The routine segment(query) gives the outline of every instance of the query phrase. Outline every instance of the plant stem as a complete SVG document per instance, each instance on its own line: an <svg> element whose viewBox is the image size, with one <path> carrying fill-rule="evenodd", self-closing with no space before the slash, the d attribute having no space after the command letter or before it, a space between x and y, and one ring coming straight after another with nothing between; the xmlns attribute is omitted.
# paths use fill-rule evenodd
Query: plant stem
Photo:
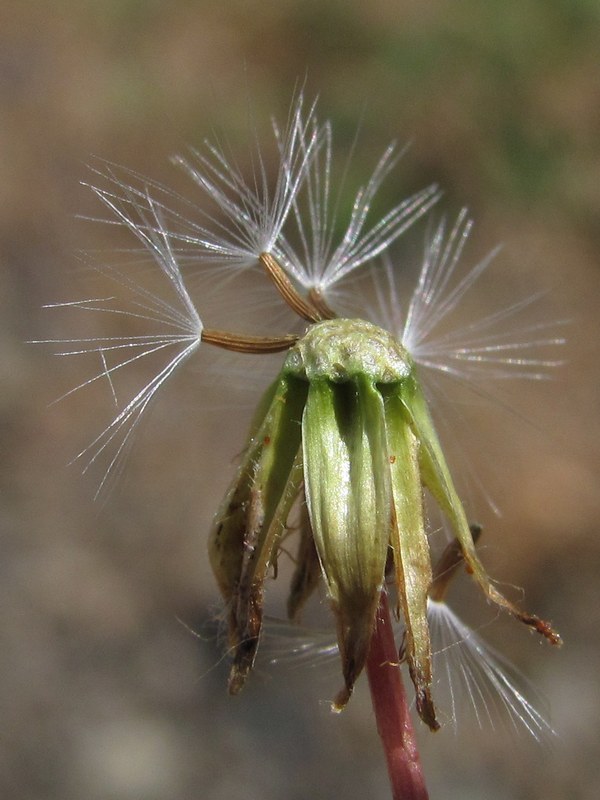
<svg viewBox="0 0 600 800"><path fill-rule="evenodd" d="M384 748L392 790L393 800L427 800L428 794L426 789L408 704L398 664L398 653L395 642L386 590L381 595L376 620L376 627L372 637L366 666L378 731Z"/></svg>

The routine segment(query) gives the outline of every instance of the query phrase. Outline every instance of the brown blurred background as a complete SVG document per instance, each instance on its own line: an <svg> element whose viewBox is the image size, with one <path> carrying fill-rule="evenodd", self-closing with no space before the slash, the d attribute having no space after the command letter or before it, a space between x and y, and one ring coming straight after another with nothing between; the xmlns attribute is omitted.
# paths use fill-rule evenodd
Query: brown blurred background
<svg viewBox="0 0 600 800"><path fill-rule="evenodd" d="M598 787L600 507L596 486L600 432L598 394L600 151L600 5L593 0L414 2L280 0L276 3L115 0L4 3L0 15L0 346L1 502L0 795L21 800L237 800L243 798L387 798L388 788L365 684L341 717L330 715L326 702L338 684L335 668L291 669L263 664L243 695L233 699L225 694L226 668L211 620L219 606L216 588L206 566L206 532L239 451L248 414L212 397L208 413L197 385L201 361L169 385L139 435L123 476L102 505L92 500L99 477L65 465L100 431L112 412L106 385L49 407L49 403L87 376L78 360L56 359L51 347L27 345L26 340L62 337L70 332L63 313L41 309L44 303L80 297L78 250L116 247L120 232L75 219L78 213L99 213L89 193L79 185L93 156L101 156L186 192L187 180L169 165L168 157L221 127L235 143L245 138L248 97L257 118L285 115L294 86L306 78L307 95L320 94L320 115L332 118L337 146L349 149L360 121L360 137L351 168L364 177L391 137L413 142L398 174L382 191L389 203L433 180L440 181L451 214L467 203L478 223L469 249L475 259L502 241L492 293L551 291L544 303L545 319L569 319L566 365L551 384L514 386L509 394L518 416L478 403L466 447L478 474L503 511L498 519L474 499L473 506L489 533L485 558L495 576L526 588L527 606L556 623L566 644L556 652L505 621L484 632L536 685L559 737L546 747L467 719L457 730L423 735L423 755L432 798L593 798ZM88 335L115 331L90 314ZM480 598L467 592L466 606Z"/></svg>

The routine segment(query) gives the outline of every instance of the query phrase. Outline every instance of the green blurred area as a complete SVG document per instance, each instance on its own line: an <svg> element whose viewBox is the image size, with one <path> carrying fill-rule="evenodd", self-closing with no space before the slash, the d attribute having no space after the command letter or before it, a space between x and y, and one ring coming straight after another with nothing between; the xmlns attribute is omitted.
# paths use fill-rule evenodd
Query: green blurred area
<svg viewBox="0 0 600 800"><path fill-rule="evenodd" d="M546 314L569 321L567 365L550 385L515 387L516 419L483 405L465 409L476 421L465 449L487 456L474 469L502 506L501 519L482 511L488 541L483 556L502 579L526 587L527 606L554 621L567 644L553 653L506 624L494 640L547 697L558 736L552 756L541 746L472 725L422 738L432 798L593 798L600 778L597 742L600 599L598 378L600 199L600 6L595 0L372 2L186 2L184 1L6 3L0 12L0 336L1 527L0 793L23 800L107 800L388 797L385 772L364 686L343 716L331 718L324 703L339 686L335 667L323 668L332 681L324 687L315 672L261 669L242 698L228 698L218 643L195 640L177 620L195 627L214 614L218 592L205 564L206 529L230 475L249 411L220 415L218 399L206 413L193 370L171 386L135 446L126 472L104 505L93 504L94 479L65 466L96 434L111 408L107 391L93 391L49 407L48 403L86 378L78 364L53 358L50 349L25 342L65 336L64 319L41 306L78 296L79 250L110 249L122 241L117 231L75 218L100 213L89 192L78 183L91 180L87 165L98 155L187 193L187 180L167 160L217 129L244 158L250 115L267 131L270 114L285 120L293 91L304 84L307 97L319 95L320 116L331 118L342 161L352 152L346 185L351 189L367 176L390 139L412 143L397 172L403 185L387 180L378 201L383 208L432 181L441 183L450 215L468 204L477 222L469 256L475 260L502 241L494 297L548 290ZM99 333L102 320L93 319L89 336Z"/></svg>

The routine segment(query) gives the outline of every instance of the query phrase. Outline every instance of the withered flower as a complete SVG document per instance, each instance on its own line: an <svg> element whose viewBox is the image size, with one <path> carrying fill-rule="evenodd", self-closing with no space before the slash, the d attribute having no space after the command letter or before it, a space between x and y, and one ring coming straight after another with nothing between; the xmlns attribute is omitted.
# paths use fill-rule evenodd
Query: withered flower
<svg viewBox="0 0 600 800"><path fill-rule="evenodd" d="M234 652L229 691L238 693L254 663L262 626L265 579L276 563L288 516L296 499L305 492L308 520L300 539L296 569L288 605L294 617L316 586L319 567L335 616L345 686L334 700L334 709L343 709L366 662L375 625L376 612L388 572L392 576L396 592L396 614L405 621L404 653L415 689L418 714L431 729L439 728L431 695L432 661L427 606L432 583L432 569L423 511L423 488L428 489L450 521L466 567L489 599L557 644L560 639L547 623L518 609L495 588L477 556L467 518L457 494L417 378L415 364L403 345L385 330L363 320L330 318L314 322L289 350L280 375L264 397L252 429L241 466L216 517L210 541L211 564L228 607L230 644Z"/></svg>
<svg viewBox="0 0 600 800"><path fill-rule="evenodd" d="M173 210L170 203L182 200L162 186L110 165L99 171L107 185L93 188L114 221L128 228L163 279L171 299L113 269L108 273L128 295L129 305L121 306L113 296L57 304L63 308L123 315L154 328L140 336L67 339L63 355L91 355L95 372L76 389L106 382L118 409L115 417L78 457L88 467L109 457L101 488L118 466L145 409L177 368L206 344L244 353L286 353L280 373L259 402L238 471L216 516L210 538L210 561L226 606L233 661L229 682L230 692L239 693L252 669L261 638L266 579L274 573L293 505L299 504L302 520L288 602L288 616L293 620L322 581L334 614L344 683L332 705L339 711L348 702L358 677L366 667L395 797L427 797L397 663L405 658L415 690L417 712L431 730L439 727L432 692L432 654L428 608L438 608L429 618L460 633L465 627L441 604L449 577L463 564L488 599L556 644L561 641L549 624L520 610L496 589L476 554L473 536L437 436L420 380L428 369L459 378L541 377L559 362L546 354L563 340L550 332L551 324L530 322L526 314L536 295L468 323L466 342L457 329L439 331L491 261L485 259L459 279L455 271L471 226L463 211L448 236L443 220L428 238L418 283L408 304L401 303L389 246L440 198L436 186L427 187L373 220L371 206L376 192L397 161L394 144L386 149L367 182L357 190L342 236L336 216L340 196L332 190L332 127L317 121L314 103L306 109L300 92L283 130L272 123L279 168L272 183L256 136L249 161L255 170L249 182L218 144L208 143L189 158L177 160L213 207L202 211L195 201ZM305 324L304 331L259 337L211 328L201 320L184 279L184 270L200 270L206 279L202 287L225 292L235 271L255 270L257 282L268 276L284 302ZM427 489L447 519L455 538L438 566L432 567L423 506L423 489ZM116 383L124 367L143 359L170 354L158 372L122 405ZM361 311L349 313L339 289L360 266L372 279L374 295L360 289L352 305ZM495 661L486 670L502 694L512 691ZM404 634L395 642L388 609L388 591ZM521 700L515 711L536 727L539 717ZM474 643L470 658L486 656L482 644ZM510 319L510 332L501 328Z"/></svg>

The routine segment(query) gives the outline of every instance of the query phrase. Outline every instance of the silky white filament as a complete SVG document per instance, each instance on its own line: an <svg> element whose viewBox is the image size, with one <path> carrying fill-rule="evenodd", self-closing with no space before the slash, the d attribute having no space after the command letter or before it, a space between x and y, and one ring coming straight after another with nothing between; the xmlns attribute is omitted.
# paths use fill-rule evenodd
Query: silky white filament
<svg viewBox="0 0 600 800"><path fill-rule="evenodd" d="M461 621L450 607L444 602L428 601L428 617L433 647L433 669L436 696L448 698L449 705L448 712L450 722L455 729L470 712L478 726L496 728L503 724L510 733L528 733L538 740L543 740L555 734L551 726L524 695L532 690L525 680L505 659L484 643L480 636Z"/></svg>
<svg viewBox="0 0 600 800"><path fill-rule="evenodd" d="M535 691L525 678L505 659L485 643L479 634L464 624L447 603L429 600L427 613L431 636L433 660L434 692L439 703L440 721L458 731L459 726L471 718L479 728L489 728L511 734L528 734L540 741L545 741L556 735L550 724L536 709L526 695ZM320 668L325 664L336 663L339 658L339 651L335 633L330 630L311 630L276 620L268 620L262 645L263 653L272 665L294 668ZM402 623L397 624L396 641L401 641L404 629Z"/></svg>
<svg viewBox="0 0 600 800"><path fill-rule="evenodd" d="M112 279L128 296L126 303L121 304L115 296L52 304L48 307L115 315L141 321L159 328L159 332L132 336L119 336L45 340L62 346L57 356L91 356L100 369L63 395L60 400L90 385L106 380L117 409L116 417L72 460L82 462L84 472L104 456L108 462L97 490L97 497L103 491L109 477L119 465L143 414L159 390L180 365L191 356L200 344L203 325L185 285L158 207L146 196L146 211L136 206L146 222L143 226L135 224L117 200L98 192L100 198L143 245L162 275L175 298L172 303L122 273L110 268L103 268L102 272ZM168 356L160 370L131 397L121 405L113 381L115 374L144 359L163 352ZM129 203L137 204L135 197L129 197Z"/></svg>
<svg viewBox="0 0 600 800"><path fill-rule="evenodd" d="M331 188L332 162L332 133L330 123L325 123L320 131L313 130L310 143L316 140L318 145L312 158L306 160L307 174L293 205L296 230L294 238L299 239L300 247L296 250L292 247L289 237L282 241L280 249L282 262L292 277L306 289L316 289L324 294L350 273L382 253L411 225L437 202L441 194L434 184L395 206L376 221L367 226L372 202L382 183L396 165L399 158L394 142L385 150L368 181L356 194L345 230L339 241L335 241L335 231L339 224L339 193L334 195ZM305 144L304 148L308 153L309 145Z"/></svg>
<svg viewBox="0 0 600 800"><path fill-rule="evenodd" d="M397 273L389 259L373 275L377 302L367 310L370 316L381 322L399 338L418 364L426 368L467 382L522 378L540 380L550 377L553 370L564 362L555 356L558 348L565 344L564 337L556 334L565 321L530 322L529 313L542 294L535 293L480 318L466 320L461 311L462 300L490 266L497 250L493 251L468 271L460 269L461 257L472 227L467 211L463 208L450 232L446 233L446 220L442 219L426 242L422 264L417 283L408 303L403 302L397 279Z"/></svg>

